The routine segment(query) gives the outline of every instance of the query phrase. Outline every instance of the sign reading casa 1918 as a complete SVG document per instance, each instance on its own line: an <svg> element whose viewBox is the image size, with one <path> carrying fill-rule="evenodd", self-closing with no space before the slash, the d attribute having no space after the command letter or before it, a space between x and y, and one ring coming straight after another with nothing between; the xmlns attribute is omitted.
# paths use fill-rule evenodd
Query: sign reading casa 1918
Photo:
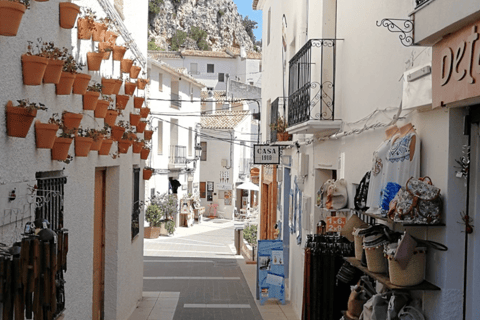
<svg viewBox="0 0 480 320"><path fill-rule="evenodd" d="M254 164L279 164L280 162L280 150L279 146L259 145L254 145Z"/></svg>

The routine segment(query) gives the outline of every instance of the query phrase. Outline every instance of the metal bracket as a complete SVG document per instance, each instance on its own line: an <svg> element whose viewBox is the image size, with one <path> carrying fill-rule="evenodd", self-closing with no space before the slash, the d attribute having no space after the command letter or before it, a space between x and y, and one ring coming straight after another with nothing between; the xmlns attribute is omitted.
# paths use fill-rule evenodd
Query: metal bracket
<svg viewBox="0 0 480 320"><path fill-rule="evenodd" d="M386 27L390 32L395 33L400 33L399 38L401 42L404 46L408 47L413 45L413 37L409 34L413 32L414 23L413 20L403 19L398 19L386 18L381 20L381 22L376 22L377 27Z"/></svg>
<svg viewBox="0 0 480 320"><path fill-rule="evenodd" d="M63 197L60 191L54 190L35 189L36 193L35 200L36 208L40 208L51 201L55 198L59 198L61 203L63 204ZM44 195L39 196L38 193L40 191L44 193Z"/></svg>

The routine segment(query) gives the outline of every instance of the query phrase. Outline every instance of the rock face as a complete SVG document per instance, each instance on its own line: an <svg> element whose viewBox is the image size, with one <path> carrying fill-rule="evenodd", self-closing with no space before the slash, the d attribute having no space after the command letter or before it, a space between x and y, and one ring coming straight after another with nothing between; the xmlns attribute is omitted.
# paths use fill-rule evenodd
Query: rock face
<svg viewBox="0 0 480 320"><path fill-rule="evenodd" d="M216 51L221 51L226 48L244 46L247 51L253 51L254 47L251 39L246 32L236 6L232 0L163 0L163 3L159 4L159 13L150 19L149 38L155 41L156 45L163 49L168 50L173 36L177 30L184 31L188 33L191 27L194 26L206 31L208 35L206 40L211 50ZM198 49L195 41L187 38L184 44L185 49Z"/></svg>

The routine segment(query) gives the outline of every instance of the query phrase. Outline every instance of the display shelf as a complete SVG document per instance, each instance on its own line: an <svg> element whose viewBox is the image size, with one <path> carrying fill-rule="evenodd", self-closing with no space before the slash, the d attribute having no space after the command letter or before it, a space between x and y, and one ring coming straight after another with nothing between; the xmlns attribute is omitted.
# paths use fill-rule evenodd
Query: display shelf
<svg viewBox="0 0 480 320"><path fill-rule="evenodd" d="M395 285L390 282L389 278L386 274L374 273L370 271L365 267L362 266L360 261L353 257L344 257L344 261L345 260L358 269L364 273L375 279L390 289L401 290L407 290L412 291L416 290L421 291L437 291L442 289L425 280L420 284L415 286L405 287Z"/></svg>
<svg viewBox="0 0 480 320"><path fill-rule="evenodd" d="M410 223L397 222L390 219L386 217L382 217L376 214L364 212L360 212L360 214L374 218L380 220L385 221L389 223L393 223L402 225L406 227L437 227L446 226L445 223L435 224L425 224L427 223L422 224Z"/></svg>
<svg viewBox="0 0 480 320"><path fill-rule="evenodd" d="M352 210L348 208L340 209L333 209L319 208L319 209L329 212L349 212Z"/></svg>

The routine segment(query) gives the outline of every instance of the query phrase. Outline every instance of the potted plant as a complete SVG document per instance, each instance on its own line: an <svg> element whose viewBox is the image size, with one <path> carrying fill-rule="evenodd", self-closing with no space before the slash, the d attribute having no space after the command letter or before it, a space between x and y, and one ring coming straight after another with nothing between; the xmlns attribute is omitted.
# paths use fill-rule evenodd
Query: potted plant
<svg viewBox="0 0 480 320"><path fill-rule="evenodd" d="M37 113L37 110L48 110L43 104L39 103L32 103L27 99L23 99L21 100L17 100L18 105L14 107L12 101L8 101L6 107L7 133L8 136L24 138L27 136L30 127Z"/></svg>
<svg viewBox="0 0 480 320"><path fill-rule="evenodd" d="M112 126L112 136L113 140L118 141L122 139L123 135L126 131L128 129L130 129L130 127L127 122L126 122L122 120L118 122L117 125Z"/></svg>
<svg viewBox="0 0 480 320"><path fill-rule="evenodd" d="M100 150L98 151L98 155L108 155L110 151L111 147L113 143L113 139L109 136L110 134L110 129L107 125L104 130L105 130L103 141Z"/></svg>
<svg viewBox="0 0 480 320"><path fill-rule="evenodd" d="M149 107L145 107L140 109L140 114L141 118L147 118L150 112L150 108Z"/></svg>
<svg viewBox="0 0 480 320"><path fill-rule="evenodd" d="M97 49L97 51L87 53L87 60L88 70L91 71L99 71L100 69L100 67L104 57L104 52L102 52Z"/></svg>
<svg viewBox="0 0 480 320"><path fill-rule="evenodd" d="M65 61L61 75L60 82L56 86L56 95L71 95L73 85L77 76L77 71L82 69L82 66L78 64L76 60L74 59L72 55L69 55ZM82 74L78 74L79 76L79 80L82 83L77 86L81 87L86 86L85 87L85 91L91 76ZM81 88L76 89L78 90L79 92Z"/></svg>
<svg viewBox="0 0 480 320"><path fill-rule="evenodd" d="M65 128L64 124L60 121L60 127L61 131L58 137L56 137L55 142L51 150L51 160L66 161L69 157L68 152L71 144L75 135L74 131Z"/></svg>
<svg viewBox="0 0 480 320"><path fill-rule="evenodd" d="M126 82L125 80L124 90L125 94L131 96L133 95L135 90L137 86L137 83L135 82L131 82L129 78L127 78Z"/></svg>
<svg viewBox="0 0 480 320"><path fill-rule="evenodd" d="M147 160L151 149L151 145L146 141L144 139L144 145L141 150L140 155L141 160Z"/></svg>
<svg viewBox="0 0 480 320"><path fill-rule="evenodd" d="M97 81L93 81L93 83L89 85L88 86L86 91L84 95L83 96L83 109L86 110L95 110L96 108L99 97L102 90L102 86L101 84L96 82Z"/></svg>
<svg viewBox="0 0 480 320"><path fill-rule="evenodd" d="M57 132L60 126L61 122L58 116L55 112L50 119L49 117L48 123L41 123L38 119L35 123L36 147L40 149L52 149L54 144Z"/></svg>
<svg viewBox="0 0 480 320"><path fill-rule="evenodd" d="M92 34L92 39L93 41L102 42L104 41L106 32L108 28L108 26L106 22L111 20L107 17L103 18L99 18L95 23L95 29Z"/></svg>
<svg viewBox="0 0 480 320"><path fill-rule="evenodd" d="M122 115L121 110L117 110L112 106L114 105L109 105L106 115L104 119L104 123L110 126L110 127L115 125L115 122L118 116L121 115Z"/></svg>
<svg viewBox="0 0 480 320"><path fill-rule="evenodd" d="M134 133L130 130L128 130L124 132L120 140L118 140L118 152L123 154L127 153L129 148L133 143L134 139L131 134L132 133Z"/></svg>
<svg viewBox="0 0 480 320"><path fill-rule="evenodd" d="M112 51L118 36L117 29L115 22L115 21L112 20L107 18L102 21L107 25L107 31L105 31L104 40L106 42L110 43L112 47Z"/></svg>
<svg viewBox="0 0 480 320"><path fill-rule="evenodd" d="M79 128L78 133L79 134L75 136L75 156L80 157L87 157L91 147L93 140L94 132L93 132L89 129L85 129Z"/></svg>
<svg viewBox="0 0 480 320"><path fill-rule="evenodd" d="M143 179L146 180L150 180L151 176L153 175L154 169L150 167L145 166L143 170Z"/></svg>
<svg viewBox="0 0 480 320"><path fill-rule="evenodd" d="M134 108L136 109L140 109L142 106L145 100L145 98L144 97L140 97L134 96Z"/></svg>
<svg viewBox="0 0 480 320"><path fill-rule="evenodd" d="M139 90L144 90L147 84L149 83L149 79L146 79L138 78L137 82L137 86Z"/></svg>
<svg viewBox="0 0 480 320"><path fill-rule="evenodd" d="M77 17L80 12L80 7L77 5L70 2L60 2L59 5L59 9L60 27L66 29L71 29L74 27Z"/></svg>
<svg viewBox="0 0 480 320"><path fill-rule="evenodd" d="M137 138L133 143L133 152L134 154L138 154L140 153L142 149L145 144L144 140Z"/></svg>
<svg viewBox="0 0 480 320"><path fill-rule="evenodd" d="M142 117L138 114L134 114L132 111L130 114L130 125L133 126L137 126L140 120L140 117Z"/></svg>
<svg viewBox="0 0 480 320"><path fill-rule="evenodd" d="M92 36L93 31L96 30L95 22L96 16L95 12L89 8L82 7L80 17L77 22L78 33L77 34L78 39L85 40L90 40Z"/></svg>
<svg viewBox="0 0 480 320"><path fill-rule="evenodd" d="M95 115L94 113L95 118L105 118L107 111L109 107L113 102L113 98L110 97L110 96L102 94L102 98L97 101L97 104L95 110Z"/></svg>
<svg viewBox="0 0 480 320"><path fill-rule="evenodd" d="M107 78L103 77L101 81L102 87L102 93L108 95L113 94L116 81L116 80L111 78Z"/></svg>
<svg viewBox="0 0 480 320"><path fill-rule="evenodd" d="M116 61L121 61L129 47L129 44L125 42L123 46L118 46L114 45L113 48L113 60Z"/></svg>
<svg viewBox="0 0 480 320"><path fill-rule="evenodd" d="M113 94L118 95L121 87L123 83L123 80L121 79L115 79L115 84Z"/></svg>
<svg viewBox="0 0 480 320"><path fill-rule="evenodd" d="M30 0L2 0L0 3L0 35L7 36L16 36L23 16L25 12L30 6Z"/></svg>
<svg viewBox="0 0 480 320"><path fill-rule="evenodd" d="M136 129L137 133L144 133L144 131L146 127L148 122L146 121L141 121L137 124Z"/></svg>
<svg viewBox="0 0 480 320"><path fill-rule="evenodd" d="M160 234L165 235L173 234L175 230L174 216L178 214L178 201L176 195L172 194L163 193L163 194L158 193L154 197L150 198L150 203L158 207L160 211L160 218L156 218L155 225L160 226L161 229Z"/></svg>
<svg viewBox="0 0 480 320"><path fill-rule="evenodd" d="M65 111L63 111L62 115L63 125L66 131L73 131L76 136L78 132L78 130L80 127L80 123L83 118L83 114L79 114Z"/></svg>
<svg viewBox="0 0 480 320"><path fill-rule="evenodd" d="M137 79L139 74L141 70L141 67L136 65L133 65L130 70L129 75L130 73L130 78L135 79Z"/></svg>
<svg viewBox="0 0 480 320"><path fill-rule="evenodd" d="M121 72L124 73L130 73L130 70L134 62L134 60L128 59L122 59L120 64L121 68Z"/></svg>
<svg viewBox="0 0 480 320"><path fill-rule="evenodd" d="M144 238L151 239L155 239L159 237L160 233L161 224L160 221L161 221L163 217L163 213L161 212L159 207L155 204L150 204L147 208L146 212L145 213L145 220L149 223L149 227L145 227L144 230Z"/></svg>
<svg viewBox="0 0 480 320"><path fill-rule="evenodd" d="M45 56L48 60L48 65L47 65L43 79L43 82L46 83L58 84L60 80L64 64L68 56L68 49L64 47L61 49L55 46L53 42L44 43L45 47Z"/></svg>
<svg viewBox="0 0 480 320"><path fill-rule="evenodd" d="M41 39L37 39L37 43L34 47L33 42L29 41L27 47L27 52L21 56L22 65L23 83L26 85L40 85L44 76L48 63L47 53L46 50L47 50L46 46L42 43Z"/></svg>
<svg viewBox="0 0 480 320"><path fill-rule="evenodd" d="M128 102L130 97L127 95L117 95L116 98L116 108L120 110L122 110L126 108Z"/></svg>
<svg viewBox="0 0 480 320"><path fill-rule="evenodd" d="M93 139L93 142L90 149L92 151L99 151L101 148L105 137L109 135L109 126L105 126L102 130L91 129L91 135Z"/></svg>
<svg viewBox="0 0 480 320"><path fill-rule="evenodd" d="M151 140L151 139L153 135L153 130L145 130L144 133L144 139L147 140Z"/></svg>
<svg viewBox="0 0 480 320"><path fill-rule="evenodd" d="M292 139L292 135L289 134L286 130L288 126L288 125L286 121L283 117L283 116L278 118L276 123L272 124L269 125L271 129L276 131L277 133L277 140L280 141L288 141Z"/></svg>
<svg viewBox="0 0 480 320"><path fill-rule="evenodd" d="M102 52L103 54L103 60L108 60L110 57L111 53L113 50L113 46L110 42L106 42L100 42L98 45L98 52Z"/></svg>

